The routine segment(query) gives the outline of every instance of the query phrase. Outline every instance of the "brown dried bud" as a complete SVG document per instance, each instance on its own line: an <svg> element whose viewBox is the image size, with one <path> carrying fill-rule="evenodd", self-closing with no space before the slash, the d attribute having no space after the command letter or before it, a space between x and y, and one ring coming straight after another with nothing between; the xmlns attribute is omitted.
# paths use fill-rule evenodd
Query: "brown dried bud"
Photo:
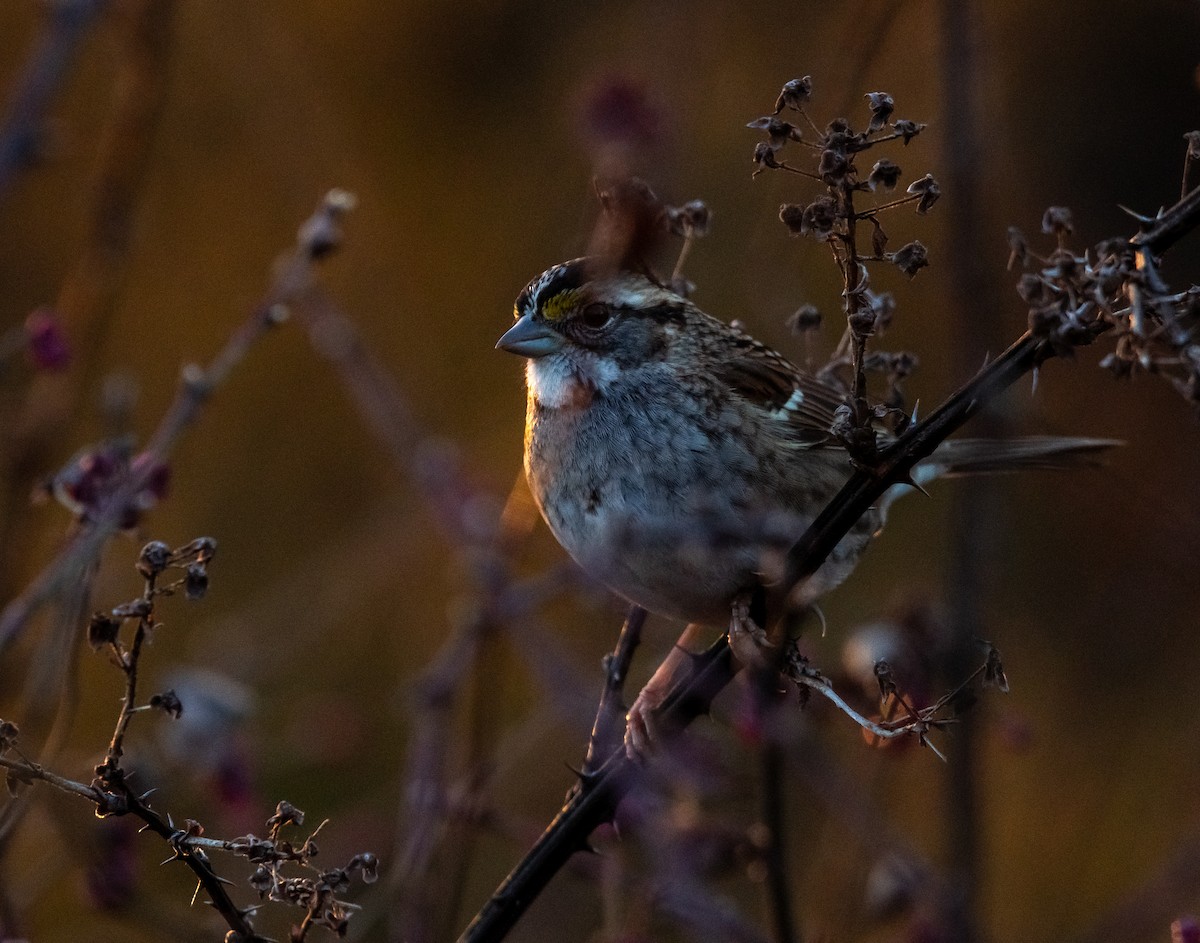
<svg viewBox="0 0 1200 943"><path fill-rule="evenodd" d="M217 542L212 537L201 537L195 539L184 548L181 548L180 553L187 552L195 554L197 562L205 562L211 559L215 554L217 547Z"/></svg>
<svg viewBox="0 0 1200 943"><path fill-rule="evenodd" d="M857 305L848 315L847 319L850 329L854 335L860 338L867 337L874 333L876 321L876 314L870 305Z"/></svg>
<svg viewBox="0 0 1200 943"><path fill-rule="evenodd" d="M187 599L193 601L201 599L206 595L209 583L209 578L205 563L193 563L187 567L184 581L185 595Z"/></svg>
<svg viewBox="0 0 1200 943"><path fill-rule="evenodd" d="M759 142L755 147L753 157L753 161L760 169L767 168L774 169L780 167L775 157L775 152L767 142Z"/></svg>
<svg viewBox="0 0 1200 943"><path fill-rule="evenodd" d="M895 297L889 292L876 293L868 293L868 299L875 317L874 331L881 334L891 327L896 307Z"/></svg>
<svg viewBox="0 0 1200 943"><path fill-rule="evenodd" d="M924 215L939 198L941 194L940 186L930 173L909 185L906 192L910 194L919 194L920 198L917 204L917 213Z"/></svg>
<svg viewBox="0 0 1200 943"><path fill-rule="evenodd" d="M351 871L360 870L364 883L371 884L377 880L379 863L376 855L368 852L355 855L348 864L346 870Z"/></svg>
<svg viewBox="0 0 1200 943"><path fill-rule="evenodd" d="M183 704L173 689L166 691L152 696L149 701L150 708L161 710L176 719L180 717L183 711Z"/></svg>
<svg viewBox="0 0 1200 943"><path fill-rule="evenodd" d="M1004 693L1009 693L1009 685L998 650L990 645L984 670L983 681L984 687L994 687Z"/></svg>
<svg viewBox="0 0 1200 943"><path fill-rule="evenodd" d="M800 235L805 231L803 220L806 207L800 204L781 204L779 212L779 217L792 235Z"/></svg>
<svg viewBox="0 0 1200 943"><path fill-rule="evenodd" d="M844 152L836 148L826 148L821 154L817 172L824 182L831 185L838 185L844 180L849 169L850 163Z"/></svg>
<svg viewBox="0 0 1200 943"><path fill-rule="evenodd" d="M1053 300L1053 293L1050 287L1041 275L1033 273L1024 273L1018 280L1016 289L1021 298L1030 305L1040 305L1045 304Z"/></svg>
<svg viewBox="0 0 1200 943"><path fill-rule="evenodd" d="M153 605L149 600L140 597L125 603L121 604L113 608L111 612L112 616L117 619L140 619L148 617L153 612Z"/></svg>
<svg viewBox="0 0 1200 943"><path fill-rule="evenodd" d="M885 191L893 191L897 184L901 173L900 167L890 160L885 158L875 163L868 177L868 185L872 191L882 188Z"/></svg>
<svg viewBox="0 0 1200 943"><path fill-rule="evenodd" d="M891 255L891 261L911 279L920 269L929 265L927 248L918 240L914 241L904 246Z"/></svg>
<svg viewBox="0 0 1200 943"><path fill-rule="evenodd" d="M711 211L705 202L701 200L693 200L681 206L664 206L664 220L669 231L673 234L679 236L702 237L707 234L711 218Z"/></svg>
<svg viewBox="0 0 1200 943"><path fill-rule="evenodd" d="M893 122L892 126L893 130L902 137L903 144L906 145L925 128L925 124L905 119L901 119Z"/></svg>
<svg viewBox="0 0 1200 943"><path fill-rule="evenodd" d="M172 555L168 545L160 541L152 541L143 547L136 565L138 571L145 579L150 579L158 575L165 570L170 563Z"/></svg>
<svg viewBox="0 0 1200 943"><path fill-rule="evenodd" d="M304 825L304 812L285 800L281 800L277 805L275 812L267 821L267 826L275 831L287 825Z"/></svg>
<svg viewBox="0 0 1200 943"><path fill-rule="evenodd" d="M812 91L812 77L807 75L801 78L788 81L783 87L778 97L773 114L779 114L786 107L790 107L796 110L800 110L802 105L811 99Z"/></svg>
<svg viewBox="0 0 1200 943"><path fill-rule="evenodd" d="M1073 224L1071 211L1065 207L1051 206L1045 211L1042 221L1042 232L1062 237L1073 233Z"/></svg>
<svg viewBox="0 0 1200 943"><path fill-rule="evenodd" d="M874 675L879 688L881 699L885 699L897 693L897 687L892 668L886 660L880 659L874 665Z"/></svg>
<svg viewBox="0 0 1200 943"><path fill-rule="evenodd" d="M249 879L250 885L263 897L270 891L274 883L274 878L270 869L264 865L260 865L255 870Z"/></svg>
<svg viewBox="0 0 1200 943"><path fill-rule="evenodd" d="M764 116L747 123L746 127L766 131L769 139L768 143L772 150L777 151L790 141L798 141L802 139L800 129L790 123L775 116Z"/></svg>
<svg viewBox="0 0 1200 943"><path fill-rule="evenodd" d="M19 738L19 729L17 725L9 721L0 721L0 754L2 754L14 746L17 742Z"/></svg>
<svg viewBox="0 0 1200 943"><path fill-rule="evenodd" d="M87 635L89 645L95 650L108 646L116 642L121 624L120 621L103 612L95 612L90 620Z"/></svg>
<svg viewBox="0 0 1200 943"><path fill-rule="evenodd" d="M894 111L894 101L891 95L885 92L871 92L866 95L871 113L871 118L868 127L868 133L874 133L884 127Z"/></svg>
<svg viewBox="0 0 1200 943"><path fill-rule="evenodd" d="M825 240L830 236L837 222L837 207L835 202L829 195L819 198L803 210L801 232L817 240Z"/></svg>

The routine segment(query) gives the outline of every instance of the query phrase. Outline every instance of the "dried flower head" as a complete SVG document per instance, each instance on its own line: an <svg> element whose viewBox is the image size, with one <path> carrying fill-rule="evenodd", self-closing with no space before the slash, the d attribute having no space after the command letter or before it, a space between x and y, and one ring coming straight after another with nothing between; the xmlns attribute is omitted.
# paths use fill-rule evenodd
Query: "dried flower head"
<svg viewBox="0 0 1200 943"><path fill-rule="evenodd" d="M1068 236L1073 233L1073 223L1071 211L1067 207L1051 206L1045 211L1042 221L1042 232L1062 237Z"/></svg>
<svg viewBox="0 0 1200 943"><path fill-rule="evenodd" d="M786 106L800 111L802 106L811 99L813 89L811 76L807 75L801 78L788 81L782 88L775 105L774 114L779 114Z"/></svg>
<svg viewBox="0 0 1200 943"><path fill-rule="evenodd" d="M172 688L164 692L153 695L148 702L151 708L161 710L177 720L183 713L183 704Z"/></svg>
<svg viewBox="0 0 1200 943"><path fill-rule="evenodd" d="M894 110L894 101L891 95L885 92L871 92L866 95L871 114L870 122L867 129L870 134L880 130L886 125Z"/></svg>
<svg viewBox="0 0 1200 943"><path fill-rule="evenodd" d="M918 240L914 240L892 254L891 261L911 279L920 269L929 265L927 248Z"/></svg>
<svg viewBox="0 0 1200 943"><path fill-rule="evenodd" d="M768 145L774 151L778 151L790 141L802 141L801 129L775 115L759 117L747 123L746 128L766 131L768 136Z"/></svg>
<svg viewBox="0 0 1200 943"><path fill-rule="evenodd" d="M116 642L122 622L103 612L95 612L89 622L87 638L89 644L95 651L104 648Z"/></svg>
<svg viewBox="0 0 1200 943"><path fill-rule="evenodd" d="M891 192L897 185L901 172L901 168L888 158L882 158L874 164L868 178L868 186L873 191L880 189Z"/></svg>
<svg viewBox="0 0 1200 943"><path fill-rule="evenodd" d="M905 119L894 121L892 125L893 131L901 136L903 144L906 145L927 126L924 124Z"/></svg>
<svg viewBox="0 0 1200 943"><path fill-rule="evenodd" d="M940 197L941 193L940 186L930 173L909 185L906 193L920 196L917 205L917 213L924 215Z"/></svg>

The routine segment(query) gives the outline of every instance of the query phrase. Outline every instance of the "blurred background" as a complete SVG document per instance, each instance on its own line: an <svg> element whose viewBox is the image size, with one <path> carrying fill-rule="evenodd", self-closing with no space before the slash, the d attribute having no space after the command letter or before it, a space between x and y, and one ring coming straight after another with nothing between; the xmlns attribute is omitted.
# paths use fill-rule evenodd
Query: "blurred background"
<svg viewBox="0 0 1200 943"><path fill-rule="evenodd" d="M177 821L194 817L221 838L257 831L281 798L307 811L329 866L367 849L381 856L383 879L357 894L353 939L452 939L557 810L581 755L622 606L574 574L540 521L506 563L549 601L516 619L480 619L488 598L472 526L485 532L512 491L511 515L528 514L518 490L524 398L520 361L492 350L523 284L550 265L584 252L597 214L591 178L615 153L669 202L705 199L714 222L686 265L697 303L799 359L821 360L836 341L840 283L823 247L787 236L777 206L812 196L803 179L771 172L752 179L753 119L770 112L783 81L811 73L814 116L866 122L865 92L891 92L898 116L929 123L924 135L892 154L909 180L934 172L945 194L927 218L904 212L886 221L893 248L919 237L933 262L912 281L880 272L899 309L883 347L916 351L922 364L906 389L927 410L1024 329L1025 313L1007 271L1006 227L1019 225L1037 247L1046 206L1071 207L1079 246L1135 230L1121 205L1148 215L1179 197L1185 133L1200 125L1200 5L1182 1L981 4L973 21L931 1L552 3L534 0L200 3L10 0L0 6L0 85L10 101L40 62L50 97L0 184L0 335L48 307L71 346L70 364L15 358L0 377L0 597L9 601L52 560L71 524L68 510L27 497L82 449L123 428L144 440L169 406L184 364L208 361L265 294L273 262L329 187L356 193L343 248L322 267L327 290L398 384L421 434L408 462L396 463L361 420L342 380L294 322L265 337L219 389L172 456L169 495L140 522L140 536L178 545L205 534L220 544L205 601L167 600L145 666L147 692L174 686L185 703L183 718L135 717L131 763ZM807 642L818 666L839 673L848 648L941 638L961 616L1002 651L1012 693L990 693L974 714L969 785L923 748L870 748L846 718L818 710L798 722L786 776L787 849L799 923L808 940L1169 940L1171 920L1200 908L1200 718L1197 714L1200 428L1188 403L1153 377L1118 384L1087 350L1073 363L1054 362L1006 395L1004 425L1019 433L1106 436L1127 442L1100 471L1005 478L975 500L958 481L905 501L854 577L824 604L828 633ZM224 931L179 867L157 868L165 849L120 820L97 823L85 803L40 788L3 839L0 882L5 933L30 940L216 940ZM0 665L0 715L22 725L24 746L62 773L87 782L113 728L120 674L43 612ZM700 840L729 843L713 889L766 935L761 866L743 847L758 816L754 735L740 726L736 690L693 732L713 768L671 800ZM735 938L681 923L647 899L655 869L606 838L604 854L561 873L512 935L513 940ZM138 595L137 536L108 545L87 608L106 608ZM652 618L631 681L644 682L680 628ZM1180 290L1196 279L1200 242L1194 236L1169 257L1164 276ZM805 301L826 312L820 337L792 338L784 320ZM943 914L962 869L967 931ZM450 515L427 494L450 476L462 492ZM282 938L292 913L262 914L263 932ZM974 89L975 144L962 122L963 92ZM250 867L230 858L217 868L240 883ZM63 31L64 10L78 17L74 42ZM954 272L977 272L965 295Z"/></svg>

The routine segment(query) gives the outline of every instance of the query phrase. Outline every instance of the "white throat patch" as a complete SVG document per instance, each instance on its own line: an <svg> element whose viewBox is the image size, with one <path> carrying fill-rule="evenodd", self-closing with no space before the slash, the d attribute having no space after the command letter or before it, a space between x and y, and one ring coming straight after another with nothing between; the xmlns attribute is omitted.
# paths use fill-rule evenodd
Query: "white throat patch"
<svg viewBox="0 0 1200 943"><path fill-rule="evenodd" d="M526 379L529 392L542 407L556 409L578 404L594 391L602 391L617 378L619 371L617 365L610 360L589 353L569 358L558 353L526 361Z"/></svg>

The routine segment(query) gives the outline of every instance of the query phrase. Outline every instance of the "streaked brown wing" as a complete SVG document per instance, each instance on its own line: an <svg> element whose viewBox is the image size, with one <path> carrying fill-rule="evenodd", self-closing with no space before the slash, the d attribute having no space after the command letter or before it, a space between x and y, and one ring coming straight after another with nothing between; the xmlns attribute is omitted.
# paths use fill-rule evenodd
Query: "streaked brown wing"
<svg viewBox="0 0 1200 943"><path fill-rule="evenodd" d="M714 358L714 373L721 382L788 426L789 430L799 441L815 444L829 439L835 411L843 401L841 393L835 388L804 372L780 354L737 329L732 329L726 356Z"/></svg>

